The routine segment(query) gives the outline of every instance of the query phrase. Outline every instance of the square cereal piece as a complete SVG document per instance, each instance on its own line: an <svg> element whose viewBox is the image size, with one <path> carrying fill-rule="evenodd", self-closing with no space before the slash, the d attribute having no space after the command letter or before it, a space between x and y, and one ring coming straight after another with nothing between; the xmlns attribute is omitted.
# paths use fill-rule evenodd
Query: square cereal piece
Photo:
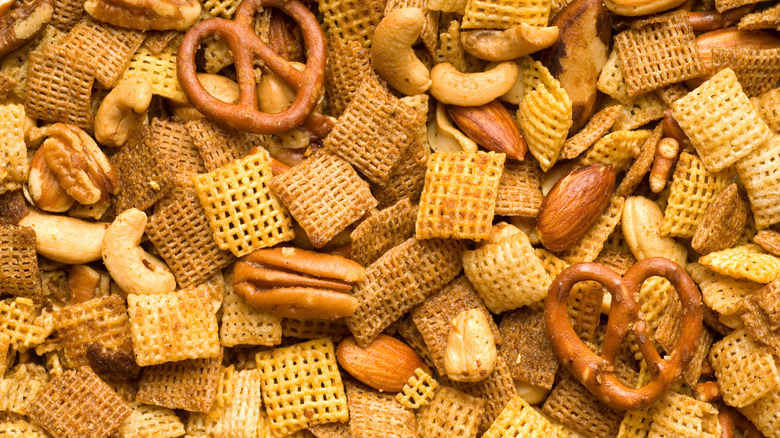
<svg viewBox="0 0 780 438"><path fill-rule="evenodd" d="M617 196L626 197L631 196L644 179L651 169L656 155L657 146L663 136L663 124L659 123L651 132L650 136L642 143L637 157L631 164L615 192Z"/></svg>
<svg viewBox="0 0 780 438"><path fill-rule="evenodd" d="M35 248L36 240L36 234L33 228L0 223L0 294L31 298L35 302L40 302L42 298L41 279L38 266L38 261Z"/></svg>
<svg viewBox="0 0 780 438"><path fill-rule="evenodd" d="M684 131L699 154L708 171L717 172L726 168L769 140L771 136L769 128L752 105L748 97L743 91L733 70L727 67L716 74L690 93L673 104L673 117Z"/></svg>
<svg viewBox="0 0 780 438"><path fill-rule="evenodd" d="M733 169L727 169L720 172L713 172L708 170L705 163L697 156L682 151L679 158L673 174L667 204L661 224L661 235L688 238L693 236L698 225L707 209L718 193L727 187L732 181L734 174Z"/></svg>
<svg viewBox="0 0 780 438"><path fill-rule="evenodd" d="M746 310L744 300L758 292L764 285L745 279L737 279L714 272L698 263L691 263L686 266L687 271L700 288L704 304L720 314L727 315L741 314Z"/></svg>
<svg viewBox="0 0 780 438"><path fill-rule="evenodd" d="M715 72L726 67L731 68L735 73L744 92L751 98L774 89L780 79L780 49L776 48L766 49L755 49L743 47L712 47L712 71Z"/></svg>
<svg viewBox="0 0 780 438"><path fill-rule="evenodd" d="M318 2L320 11L328 36L341 38L348 41L353 40L357 41L366 49L370 48L374 30L382 18L385 2L378 0L323 0Z"/></svg>
<svg viewBox="0 0 780 438"><path fill-rule="evenodd" d="M177 79L176 62L178 44L169 43L163 50L156 54L152 53L148 47L142 46L133 54L127 67L122 73L118 81L120 82L129 77L141 76L146 78L151 85L153 94L167 98L178 103L184 104L188 101Z"/></svg>
<svg viewBox="0 0 780 438"><path fill-rule="evenodd" d="M491 328L495 342L501 344L501 339L498 328L493 321L492 317L472 286L466 278L462 276L446 285L442 290L426 299L423 303L411 311L412 320L419 331L428 349L437 372L441 375L445 375L445 356L449 333L452 326L451 321L462 312L477 308L483 312Z"/></svg>
<svg viewBox="0 0 780 438"><path fill-rule="evenodd" d="M404 198L392 206L375 213L357 225L350 235L351 241L351 258L365 267L372 263L388 250L407 240L413 236L417 209L412 206L408 198Z"/></svg>
<svg viewBox="0 0 780 438"><path fill-rule="evenodd" d="M231 252L219 248L213 237L213 233L209 225L209 220L193 189L184 187L182 194L174 199L172 203L150 217L146 230L147 236L175 275L179 287L184 288L196 286L206 281L236 259Z"/></svg>
<svg viewBox="0 0 780 438"><path fill-rule="evenodd" d="M463 20L463 29L508 29L524 23L537 27L547 26L550 16L551 0L467 0Z"/></svg>
<svg viewBox="0 0 780 438"><path fill-rule="evenodd" d="M265 140L263 136L240 131L220 126L205 118L187 122L186 127L201 156L206 170L212 171L229 164L234 161L245 156L253 147L262 146Z"/></svg>
<svg viewBox="0 0 780 438"><path fill-rule="evenodd" d="M593 395L574 378L567 370L561 372L561 377L544 403L542 409L544 413L559 421L567 427L585 436L596 438L603 438L614 437L618 432L622 418L622 412L612 409Z"/></svg>
<svg viewBox="0 0 780 438"><path fill-rule="evenodd" d="M110 159L117 172L121 188L120 192L114 199L116 214L131 208L137 208L142 211L148 209L167 194L173 184L174 175L173 170L164 165L166 158L162 150L157 147L152 141L152 135L149 128L143 128L132 133L126 144L114 155Z"/></svg>
<svg viewBox="0 0 780 438"><path fill-rule="evenodd" d="M387 91L372 74L365 78L355 93L353 98L328 135L323 141L323 147L349 162L369 180L377 185L387 181L392 171L408 147L415 141L417 131L426 122L414 110Z"/></svg>
<svg viewBox="0 0 780 438"><path fill-rule="evenodd" d="M25 414L25 408L48 381L51 378L44 367L31 363L17 365L7 373L4 373L4 378L0 379L0 410L7 412L12 412L18 414Z"/></svg>
<svg viewBox="0 0 780 438"><path fill-rule="evenodd" d="M237 345L256 345L271 346L280 344L282 340L282 318L272 314L256 310L249 306L233 289L232 282L227 281L225 295L222 310L222 315L220 329L220 340L222 345L226 347L233 347Z"/></svg>
<svg viewBox="0 0 780 438"><path fill-rule="evenodd" d="M349 419L350 437L355 438L413 438L417 437L415 416L413 412L404 408L401 404L396 401L393 395L380 392L354 381L347 381L345 385L349 409Z"/></svg>
<svg viewBox="0 0 780 438"><path fill-rule="evenodd" d="M755 402L741 409L740 412L762 432L767 438L777 438L780 430L780 388L772 391Z"/></svg>
<svg viewBox="0 0 780 438"><path fill-rule="evenodd" d="M505 161L504 169L499 182L495 210L495 214L507 216L536 217L543 199L541 187L541 171L536 160L526 159L522 161Z"/></svg>
<svg viewBox="0 0 780 438"><path fill-rule="evenodd" d="M689 396L672 391L667 391L654 407L653 421L649 431L649 437L689 436L714 437L720 436L720 424L718 420L718 410L710 403L699 400Z"/></svg>
<svg viewBox="0 0 780 438"><path fill-rule="evenodd" d="M646 438L649 432L653 419L653 405L651 407L639 410L628 410L621 422L620 428L617 436L622 437L639 437Z"/></svg>
<svg viewBox="0 0 780 438"><path fill-rule="evenodd" d="M427 131L426 126L426 138L413 144L406 150L399 163L392 172L387 182L380 186L374 185L371 190L378 203L378 208L384 209L391 206L407 196L412 203L418 203L424 187L428 156Z"/></svg>
<svg viewBox="0 0 780 438"><path fill-rule="evenodd" d="M350 438L349 427L349 423L335 422L329 423L309 426L308 431L316 438Z"/></svg>
<svg viewBox="0 0 780 438"><path fill-rule="evenodd" d="M185 434L184 426L178 416L170 409L147 405L132 406L133 412L118 428L116 434L120 438L143 438L147 437L162 438L174 438Z"/></svg>
<svg viewBox="0 0 780 438"><path fill-rule="evenodd" d="M766 284L780 277L780 258L767 253L757 244L744 244L720 251L714 252L699 258L698 263L720 274L738 279L743 278L756 282Z"/></svg>
<svg viewBox="0 0 780 438"><path fill-rule="evenodd" d="M45 121L70 123L83 129L91 131L93 127L93 115L91 105L92 88L94 80L94 72L71 53L68 49L58 46L51 46L31 52L29 58L25 107L27 115L33 118Z"/></svg>
<svg viewBox="0 0 780 438"><path fill-rule="evenodd" d="M63 351L64 365L71 369L88 365L98 374L109 380L124 380L136 378L140 369L135 361L128 314L124 301L119 295L110 295L89 300L82 303L67 305L54 313L54 327L58 334L58 343Z"/></svg>
<svg viewBox="0 0 780 438"><path fill-rule="evenodd" d="M305 231L313 245L318 248L324 245L340 232L363 216L365 212L377 205L367 183L359 177L351 165L334 154L325 150L319 150L299 164L272 179L268 184L272 191L278 195L282 202Z"/></svg>
<svg viewBox="0 0 780 438"><path fill-rule="evenodd" d="M541 414L519 396L514 396L502 411L500 415L483 436L483 438L508 438L512 437L517 438L533 436L556 438L566 438L567 436L560 428L553 425Z"/></svg>
<svg viewBox="0 0 780 438"><path fill-rule="evenodd" d="M559 159L570 159L575 158L591 146L598 140L608 133L620 114L623 105L613 105L604 108L593 115L585 126L581 130L571 137L567 139L560 153Z"/></svg>
<svg viewBox="0 0 780 438"><path fill-rule="evenodd" d="M30 299L25 297L17 297L12 299L8 299L0 301L0 332L9 336L10 340L10 345L17 350L25 350L36 346L43 342L46 336L46 331L43 326L38 324L35 317L37 312L34 302Z"/></svg>
<svg viewBox="0 0 780 438"><path fill-rule="evenodd" d="M631 100L627 93L626 88L625 79L620 68L620 59L616 50L614 48L610 53L604 66L599 75L597 83L597 89L621 104L630 102Z"/></svg>
<svg viewBox="0 0 780 438"><path fill-rule="evenodd" d="M741 30L762 29L777 29L780 25L780 5L776 4L762 10L744 15L740 20L737 27Z"/></svg>
<svg viewBox="0 0 780 438"><path fill-rule="evenodd" d="M25 116L25 109L23 105L17 104L2 104L0 108L0 194L21 188L28 178L28 160L24 134Z"/></svg>
<svg viewBox="0 0 780 438"><path fill-rule="evenodd" d="M328 54L325 75L325 91L329 98L328 103L331 114L340 117L352 100L361 84L369 77L374 75L370 59L370 51L362 46L358 40L347 40L334 36L328 40Z"/></svg>
<svg viewBox="0 0 780 438"><path fill-rule="evenodd" d="M239 258L258 249L267 247L290 240L294 237L291 218L277 197L269 188L272 176L269 156L265 150L258 151L211 172L193 176L195 190L205 211L212 229L214 240L221 249L230 251Z"/></svg>
<svg viewBox="0 0 780 438"><path fill-rule="evenodd" d="M685 84L678 83L656 90L655 92L663 101L665 105L670 106L677 100L681 99L691 91Z"/></svg>
<svg viewBox="0 0 780 438"><path fill-rule="evenodd" d="M87 366L76 369L67 370L59 376L55 377L45 386L38 393L26 408L26 414L37 424L43 427L46 431L55 436L94 438L106 438L132 413L132 409L104 382Z"/></svg>
<svg viewBox="0 0 780 438"><path fill-rule="evenodd" d="M282 318L282 338L313 339L317 339L326 336L337 342L349 335L350 333L343 318L335 320L313 319L298 319Z"/></svg>
<svg viewBox="0 0 780 438"><path fill-rule="evenodd" d="M676 11L644 19L634 21L629 29L620 33L615 36L615 48L619 55L621 71L626 83L626 91L629 96L637 96L673 84L697 77L705 73L703 61L698 51L693 30L686 11Z"/></svg>
<svg viewBox="0 0 780 438"><path fill-rule="evenodd" d="M153 295L143 295L129 294L128 299L128 310L130 317L134 351L138 365L147 366L188 359L211 358L219 356L221 351L216 318L207 292L201 289L196 289Z"/></svg>
<svg viewBox="0 0 780 438"><path fill-rule="evenodd" d="M762 119L766 122L770 129L772 131L776 133L780 132L780 88L775 88L765 93L764 93L757 97L750 99Z"/></svg>
<svg viewBox="0 0 780 438"><path fill-rule="evenodd" d="M585 166L596 163L611 164L617 173L621 173L627 171L630 167L633 161L638 157L641 147L650 136L652 132L651 130L638 130L636 131L615 131L608 134L600 139L580 157L577 166Z"/></svg>
<svg viewBox="0 0 780 438"><path fill-rule="evenodd" d="M263 401L270 421L270 429L273 436L285 436L305 428L310 424L317 424L348 420L347 400L337 364L333 343L327 337L287 347L275 349L258 353L256 357L257 366L261 373Z"/></svg>
<svg viewBox="0 0 780 438"><path fill-rule="evenodd" d="M662 118L667 106L657 93L650 92L631 98L622 105L620 113L611 128L614 131L623 131L635 129L648 123Z"/></svg>
<svg viewBox="0 0 780 438"><path fill-rule="evenodd" d="M232 19L238 7L241 2L237 0L205 0L203 4L204 9L213 17L219 17L227 19Z"/></svg>
<svg viewBox="0 0 780 438"><path fill-rule="evenodd" d="M347 325L361 347L367 346L384 330L403 315L453 279L461 272L462 268L460 257L461 243L454 240L419 240L412 238L388 251L366 269L367 278L353 286L352 293L359 301L358 307L354 314L346 318Z"/></svg>
<svg viewBox="0 0 780 438"><path fill-rule="evenodd" d="M780 385L780 374L774 357L770 348L764 345L757 344L745 327L735 330L721 340L712 345L709 355L709 359L715 374L724 401L729 405L740 408L748 405L758 400L776 388Z"/></svg>
<svg viewBox="0 0 780 438"><path fill-rule="evenodd" d="M85 0L54 0L54 9L51 16L51 20L49 23L54 27L63 32L66 32L72 28L81 18L84 14L84 6Z"/></svg>
<svg viewBox="0 0 780 438"><path fill-rule="evenodd" d="M555 376L560 364L553 350L547 334L543 311L523 308L504 314L499 327L503 342L499 349L499 353L504 357L514 380L523 382L535 386L552 389Z"/></svg>
<svg viewBox="0 0 780 438"><path fill-rule="evenodd" d="M490 232L501 174L506 155L490 152L451 152L432 154L428 161L425 183L420 202L416 225L417 239L444 238L453 238L479 240L487 238Z"/></svg>
<svg viewBox="0 0 780 438"><path fill-rule="evenodd" d="M736 162L736 169L740 179L743 183L747 192L756 227L760 229L766 228L773 224L780 223L780 205L777 201L780 190L780 136L775 136L768 141L760 145L747 155Z"/></svg>
<svg viewBox="0 0 780 438"><path fill-rule="evenodd" d="M477 436L480 419L484 412L485 400L479 397L474 397L450 387L442 386L436 393L429 405L421 408L417 419L417 429L420 438L437 438L443 436L450 438L473 438Z"/></svg>
<svg viewBox="0 0 780 438"><path fill-rule="evenodd" d="M417 368L412 376L403 387L401 392L398 393L395 398L400 404L408 409L417 409L423 406L427 406L434 397L439 387L438 383L431 375L419 368Z"/></svg>
<svg viewBox="0 0 780 438"><path fill-rule="evenodd" d="M135 397L135 402L166 407L172 409L182 409L192 412L208 412L212 407L216 397L222 369L222 354L214 358L206 359L193 359L156 365L143 368L138 383L138 391Z"/></svg>
<svg viewBox="0 0 780 438"><path fill-rule="evenodd" d="M201 173L206 171L203 161L198 150L183 123L175 119L166 119L154 118L150 124L149 139L150 144L160 152L161 166L171 169L177 183L181 185L189 185L194 174Z"/></svg>

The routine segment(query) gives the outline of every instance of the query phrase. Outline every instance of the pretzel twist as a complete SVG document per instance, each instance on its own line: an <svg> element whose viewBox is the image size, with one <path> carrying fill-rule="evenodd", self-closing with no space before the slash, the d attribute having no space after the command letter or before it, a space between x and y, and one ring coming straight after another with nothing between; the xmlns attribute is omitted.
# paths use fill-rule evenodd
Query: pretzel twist
<svg viewBox="0 0 780 438"><path fill-rule="evenodd" d="M234 21L217 18L205 20L193 26L185 35L178 50L177 61L177 76L184 92L194 107L207 116L234 128L266 135L282 133L297 127L307 121L319 100L322 90L326 60L325 36L317 20L307 7L296 0L244 0L238 9ZM209 94L197 80L195 57L200 42L214 34L224 39L233 52L240 93L238 103L226 103ZM289 16L300 26L307 53L307 64L303 71L296 70L283 56L278 54L258 37L253 30L252 21L259 7L276 7ZM258 107L254 69L255 60L260 60L263 64L296 90L296 100L284 111L272 114L261 112ZM323 122L319 121L311 124L319 127Z"/></svg>
<svg viewBox="0 0 780 438"><path fill-rule="evenodd" d="M573 265L562 272L551 285L545 304L545 315L548 333L554 350L561 361L588 390L604 402L616 409L642 409L651 405L676 381L692 358L702 330L701 298L697 287L685 271L673 261L663 258L647 258L633 265L622 278L606 266L594 263L585 263ZM642 317L640 307L635 299L643 282L654 275L664 277L674 286L682 302L682 328L680 337L675 347L667 359L662 359L648 337L645 321ZM567 309L567 300L570 290L576 283L589 280L600 282L612 295L612 303L601 355L596 355L580 340L568 320ZM613 365L622 341L630 331L634 333L638 345L651 373L652 379L647 385L636 389L627 387L613 374Z"/></svg>

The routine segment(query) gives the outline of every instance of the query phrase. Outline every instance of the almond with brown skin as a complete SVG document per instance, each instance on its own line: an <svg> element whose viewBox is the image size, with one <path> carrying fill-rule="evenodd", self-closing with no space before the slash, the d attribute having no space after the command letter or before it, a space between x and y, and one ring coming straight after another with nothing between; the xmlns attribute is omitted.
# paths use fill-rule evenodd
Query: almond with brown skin
<svg viewBox="0 0 780 438"><path fill-rule="evenodd" d="M497 99L486 104L478 106L465 106L447 105L448 112L455 123L467 136L480 145L491 151L506 153L507 157L511 159L522 160L527 150L527 145L517 124L503 105Z"/></svg>
<svg viewBox="0 0 780 438"><path fill-rule="evenodd" d="M378 390L395 393L401 391L406 383L414 374L415 370L419 368L430 374L430 370L415 351L400 340L381 333L374 341L365 348L359 347L354 337L349 337L343 340L338 344L336 352L338 362L347 372L358 380Z"/></svg>
<svg viewBox="0 0 780 438"><path fill-rule="evenodd" d="M542 203L537 220L536 229L544 246L551 251L562 251L572 246L590 227L599 217L607 206L615 185L616 175L613 167L608 164L597 163L573 170L563 177L555 184Z"/></svg>

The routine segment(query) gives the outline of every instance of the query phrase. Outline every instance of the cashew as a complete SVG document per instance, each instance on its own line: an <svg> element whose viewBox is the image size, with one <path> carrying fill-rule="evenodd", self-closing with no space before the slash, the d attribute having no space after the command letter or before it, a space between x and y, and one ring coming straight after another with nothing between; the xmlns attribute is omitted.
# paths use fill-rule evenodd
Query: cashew
<svg viewBox="0 0 780 438"><path fill-rule="evenodd" d="M220 75L204 73L198 73L197 78L205 90L214 97L226 103L234 103L238 102L239 96L239 88L238 83L229 78ZM185 122L192 121L204 118L205 116L190 105L176 105L173 110L174 115L181 120Z"/></svg>
<svg viewBox="0 0 780 438"><path fill-rule="evenodd" d="M103 100L95 116L94 130L96 140L103 145L115 147L119 147L125 144L129 137L130 133L143 123L153 95L151 85L145 78L138 76L128 78L119 83Z"/></svg>
<svg viewBox="0 0 780 438"><path fill-rule="evenodd" d="M687 0L605 0L604 3L609 10L618 15L627 16L635 16L648 15L668 10L674 8L682 4Z"/></svg>
<svg viewBox="0 0 780 438"><path fill-rule="evenodd" d="M534 405L542 403L547 397L550 391L548 389L528 383L522 381L516 380L515 383L517 394L529 404Z"/></svg>
<svg viewBox="0 0 780 438"><path fill-rule="evenodd" d="M416 95L424 93L431 85L431 79L428 69L416 55L411 47L417 40L422 29L425 17L421 9L417 8L401 8L389 13L379 22L374 33L371 52L373 65L380 76L384 79L394 88L407 95Z"/></svg>
<svg viewBox="0 0 780 438"><path fill-rule="evenodd" d="M105 265L114 281L128 294L151 294L166 293L174 291L176 287L176 281L166 264L142 249L139 245L144 233L147 219L146 214L134 208L125 211L118 216L106 231L102 249L102 257Z"/></svg>
<svg viewBox="0 0 780 438"><path fill-rule="evenodd" d="M33 228L36 233L36 251L46 257L57 262L69 264L83 264L100 259L103 240L108 224L102 223L89 222L64 216L46 214L32 210L20 221L20 225Z"/></svg>
<svg viewBox="0 0 780 438"><path fill-rule="evenodd" d="M428 141L433 152L455 152L460 151L477 152L477 144L454 126L449 117L446 110L445 105L439 102L436 109L435 116L435 120L430 120L428 128Z"/></svg>
<svg viewBox="0 0 780 438"><path fill-rule="evenodd" d="M514 62L509 61L498 64L494 69L479 73L461 73L450 63L439 63L431 71L431 83L430 92L439 102L463 106L474 106L483 105L501 96L511 89L514 84L519 72L519 66Z"/></svg>
<svg viewBox="0 0 780 438"><path fill-rule="evenodd" d="M674 261L684 268L687 263L687 249L673 238L668 236L661 236L660 229L663 214L656 203L646 198L639 196L626 198L622 215L622 229L626 242L637 260L653 257L664 257Z"/></svg>
<svg viewBox="0 0 780 438"><path fill-rule="evenodd" d="M524 89L525 85L523 79L523 74L522 70L520 70L515 81L508 91L499 97L499 100L516 105L520 105L524 97ZM487 69L491 69L495 67L499 63L495 62L487 64Z"/></svg>
<svg viewBox="0 0 780 438"><path fill-rule="evenodd" d="M276 74L272 72L262 76L258 82L256 89L256 93L260 110L266 113L278 113L283 111L289 107L295 101L296 95L296 91ZM296 149L307 147L310 142L310 134L298 128L289 131L277 135L281 140L279 146L286 148ZM297 62L291 62L292 66L301 71L305 69L305 65Z"/></svg>
<svg viewBox="0 0 780 438"><path fill-rule="evenodd" d="M557 26L545 27L535 27L523 22L519 25L506 30L482 30L464 31L459 35L465 51L478 58L490 61L509 61L538 51L550 46L558 39L559 33Z"/></svg>

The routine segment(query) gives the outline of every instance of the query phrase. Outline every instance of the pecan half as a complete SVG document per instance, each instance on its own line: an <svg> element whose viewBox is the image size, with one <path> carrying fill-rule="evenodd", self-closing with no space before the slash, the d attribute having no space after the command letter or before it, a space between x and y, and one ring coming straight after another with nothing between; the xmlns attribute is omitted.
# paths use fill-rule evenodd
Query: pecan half
<svg viewBox="0 0 780 438"><path fill-rule="evenodd" d="M31 40L41 32L50 21L54 7L54 0L18 0L11 10L4 14L0 14L0 58L22 46Z"/></svg>
<svg viewBox="0 0 780 438"><path fill-rule="evenodd" d="M299 318L334 319L350 315L355 312L359 301L349 294L353 283L365 279L365 269L357 263L343 257L289 247L258 250L244 257L235 264L232 282L235 290L252 307L289 318Z"/></svg>
<svg viewBox="0 0 780 438"><path fill-rule="evenodd" d="M58 123L50 127L50 136L44 141L43 146L46 164L56 176L59 183L71 197L82 204L89 205L108 200L110 194L117 194L120 188L117 173L95 141L84 131L74 125Z"/></svg>
<svg viewBox="0 0 780 438"><path fill-rule="evenodd" d="M97 20L118 26L141 30L185 30L195 22L201 13L201 4L195 0L87 0L84 4L85 11Z"/></svg>

